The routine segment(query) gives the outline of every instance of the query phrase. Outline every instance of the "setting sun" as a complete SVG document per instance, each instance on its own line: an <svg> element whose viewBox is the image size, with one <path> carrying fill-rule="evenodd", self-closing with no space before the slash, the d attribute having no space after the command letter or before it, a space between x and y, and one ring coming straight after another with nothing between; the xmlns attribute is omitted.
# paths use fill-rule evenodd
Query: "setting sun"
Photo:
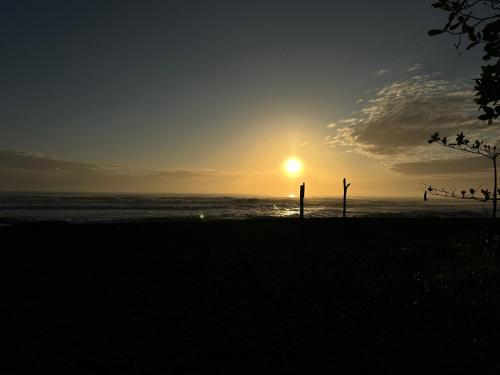
<svg viewBox="0 0 500 375"><path fill-rule="evenodd" d="M288 158L284 163L284 169L287 175L291 177L294 177L298 175L302 170L302 164L300 160L296 158Z"/></svg>

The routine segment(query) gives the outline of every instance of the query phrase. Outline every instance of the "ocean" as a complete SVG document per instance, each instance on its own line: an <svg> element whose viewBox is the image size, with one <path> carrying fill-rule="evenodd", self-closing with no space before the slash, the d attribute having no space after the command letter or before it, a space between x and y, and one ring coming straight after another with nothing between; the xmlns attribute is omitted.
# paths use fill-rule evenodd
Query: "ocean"
<svg viewBox="0 0 500 375"><path fill-rule="evenodd" d="M148 220L177 219L200 220L240 219L292 217L299 215L298 198L286 198L234 196L135 194L86 194L54 193L0 193L0 223L51 221L61 221L73 223L105 222L114 223ZM490 216L491 204L457 199L441 199L432 197L426 203L420 198L348 198L347 217L400 217L404 218L445 217L483 218ZM315 218L333 218L342 216L342 198L309 198L305 199L305 216Z"/></svg>

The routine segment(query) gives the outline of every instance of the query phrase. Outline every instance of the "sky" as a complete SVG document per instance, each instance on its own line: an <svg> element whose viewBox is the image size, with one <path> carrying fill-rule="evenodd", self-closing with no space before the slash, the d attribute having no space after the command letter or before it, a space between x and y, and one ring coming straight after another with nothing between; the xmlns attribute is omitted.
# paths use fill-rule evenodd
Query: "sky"
<svg viewBox="0 0 500 375"><path fill-rule="evenodd" d="M0 191L77 191L285 195L294 194L303 180L307 183L309 195L328 196L341 194L343 176L351 182L351 194L362 196L420 196L422 183L453 186L489 184L488 160L472 159L425 142L434 131L452 135L462 129L472 136L494 138L496 130L478 123L472 98L472 79L478 75L481 62L479 49L457 54L451 36L429 37L426 31L444 25L447 13L431 8L432 1L392 0L346 2L324 1L143 1L16 1L4 1L0 6L0 103ZM302 160L302 173L292 177L283 172L283 161L292 156Z"/></svg>

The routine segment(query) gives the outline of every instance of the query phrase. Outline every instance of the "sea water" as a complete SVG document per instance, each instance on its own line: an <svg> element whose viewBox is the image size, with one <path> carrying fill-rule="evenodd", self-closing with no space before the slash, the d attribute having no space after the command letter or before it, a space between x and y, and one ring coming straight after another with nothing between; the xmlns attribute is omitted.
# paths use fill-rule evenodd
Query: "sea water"
<svg viewBox="0 0 500 375"><path fill-rule="evenodd" d="M13 222L53 221L78 222L121 222L146 220L179 219L207 220L294 217L299 215L299 203L297 198L234 196L198 195L125 194L80 194L58 193L0 193L0 222L6 223ZM420 198L350 198L348 202L347 215L351 217L407 217L411 218L428 217L489 217L491 209L491 202L481 202L456 199L440 199L432 197L427 203ZM338 217L342 216L342 198L305 198L305 216L319 218Z"/></svg>

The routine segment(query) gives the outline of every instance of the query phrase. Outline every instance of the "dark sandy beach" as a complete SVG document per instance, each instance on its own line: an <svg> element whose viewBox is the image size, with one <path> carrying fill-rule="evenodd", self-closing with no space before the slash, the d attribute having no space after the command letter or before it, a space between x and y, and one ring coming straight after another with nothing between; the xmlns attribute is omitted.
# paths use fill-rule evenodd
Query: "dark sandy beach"
<svg viewBox="0 0 500 375"><path fill-rule="evenodd" d="M500 300L497 245L487 241L488 222L483 220L375 219L333 220L284 220L140 223L117 225L26 224L0 227L2 242L1 276L3 325L2 336L7 348L0 370L1 374L36 373L66 374L125 373L220 374L307 373L345 373L395 374L460 373L494 374L500 371Z"/></svg>

